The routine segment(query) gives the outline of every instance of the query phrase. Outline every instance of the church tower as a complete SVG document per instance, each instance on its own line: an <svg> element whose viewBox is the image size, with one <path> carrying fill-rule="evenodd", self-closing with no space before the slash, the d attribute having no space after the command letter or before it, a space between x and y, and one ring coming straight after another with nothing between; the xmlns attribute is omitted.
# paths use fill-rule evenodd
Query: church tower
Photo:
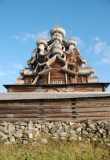
<svg viewBox="0 0 110 160"><path fill-rule="evenodd" d="M23 69L20 71L20 75L17 79L15 85L4 85L8 90L9 91L39 91L47 92L51 90L52 91L61 91L65 92L70 91L101 91L105 91L108 84L106 83L99 83L99 81L98 77L94 75L94 69L89 66L86 66L86 60L81 56L79 51L77 47L77 42L73 39L69 38L71 39L65 40L64 38L66 34L66 33L65 29L60 26L54 26L50 31L50 33L51 39L39 39L36 43L36 47L33 52L32 56L27 62L28 67Z"/></svg>

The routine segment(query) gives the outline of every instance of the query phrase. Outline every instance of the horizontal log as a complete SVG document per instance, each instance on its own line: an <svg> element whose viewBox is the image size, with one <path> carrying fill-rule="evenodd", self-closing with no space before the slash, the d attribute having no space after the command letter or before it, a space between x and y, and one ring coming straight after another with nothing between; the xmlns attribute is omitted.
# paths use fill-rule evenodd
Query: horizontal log
<svg viewBox="0 0 110 160"><path fill-rule="evenodd" d="M42 117L49 117L49 116L53 117L60 116L58 117L62 116L66 116L64 117L69 116L74 116L70 113L68 113L64 114L66 113L62 113L50 114L44 114L40 113L42 114L31 114L31 117L35 116L39 117L37 116ZM25 117L29 115L30 114L16 114L13 116L18 117L25 116Z"/></svg>
<svg viewBox="0 0 110 160"><path fill-rule="evenodd" d="M40 114L41 112L40 111L32 110L33 111L29 110L17 110L19 111L13 110L8 110L6 111L2 110L4 111L0 110L0 115L3 114Z"/></svg>
<svg viewBox="0 0 110 160"><path fill-rule="evenodd" d="M59 117L59 118L62 117L74 117L78 116L75 114L73 115L72 113L72 115L69 113L64 114L62 113L57 114L59 113L55 114L0 114L0 118L29 118L27 117L32 118L46 118L46 117L50 118L54 117L52 118Z"/></svg>
<svg viewBox="0 0 110 160"><path fill-rule="evenodd" d="M32 108L33 109L45 108L56 109L56 108L59 109L57 108L64 109L71 108L71 105L48 105L44 106L40 105L42 106L38 105L39 106L35 105L37 106L30 105L32 106L27 106L23 105L25 106L0 106L0 109L16 109L14 110L21 109L27 109L25 108L30 109Z"/></svg>
<svg viewBox="0 0 110 160"><path fill-rule="evenodd" d="M99 107L101 108L77 108L74 110L78 113L91 112L110 112L110 107L101 107L103 108Z"/></svg>
<svg viewBox="0 0 110 160"><path fill-rule="evenodd" d="M62 117L66 117L67 118L68 117L72 118L73 117L77 117L77 114L59 114L55 115L49 114L51 115L48 114L43 117L48 118L56 118L60 117L58 118Z"/></svg>
<svg viewBox="0 0 110 160"><path fill-rule="evenodd" d="M69 122L76 121L74 119L70 117L71 118L65 118L67 117L63 118L60 117L59 119L58 117L56 118L52 118L54 117L50 118L44 118L44 121L50 121L51 122L58 121L62 122L60 121L65 122Z"/></svg>
<svg viewBox="0 0 110 160"><path fill-rule="evenodd" d="M65 118L67 117L63 118L0 118L0 122L5 122L3 121L10 122L17 122L17 121L21 122L19 121L23 122L21 121L26 122L33 121L31 122L41 121L39 122L48 121L53 121L51 122L56 121L65 121L63 122L67 121L65 122L70 121L75 121L71 118Z"/></svg>
<svg viewBox="0 0 110 160"><path fill-rule="evenodd" d="M84 99L86 98L82 99L76 99L76 101L75 102L80 104L85 103L87 104L88 103L92 104L90 103L94 104L92 103L96 104L94 103L101 103L99 104L103 103L102 104L108 103L109 105L110 101L110 97L109 99L105 99L101 98L100 100L100 98L94 99L95 98L89 99Z"/></svg>
<svg viewBox="0 0 110 160"><path fill-rule="evenodd" d="M14 118L18 117L20 118L24 118L27 117L25 118L29 117L32 118L30 117L35 118L39 117L39 114L0 114L0 118Z"/></svg>
<svg viewBox="0 0 110 160"><path fill-rule="evenodd" d="M42 109L38 109L36 110L0 110L0 114L8 114L6 113L10 114L9 113L13 114L11 113L16 114L24 113L27 114L35 114L33 113L39 114L37 113L41 114L40 113L46 114L51 113L51 114L60 113L58 114L62 113L66 113L64 114L75 112L75 110L67 109L50 109L52 110L48 109L46 109L40 110Z"/></svg>
<svg viewBox="0 0 110 160"><path fill-rule="evenodd" d="M110 101L110 97L109 99L105 99L101 98L100 100L100 98L94 99L95 98L88 99L84 98L82 99L76 99L75 102L80 103L88 103L86 102L93 103L99 103L97 102L104 103L109 103Z"/></svg>
<svg viewBox="0 0 110 160"><path fill-rule="evenodd" d="M108 120L106 121L110 120L110 119L109 115L108 117L89 117L89 118L85 116L86 117L77 117L77 119L73 120L77 122L82 122L88 120L94 120L92 121L99 120Z"/></svg>
<svg viewBox="0 0 110 160"><path fill-rule="evenodd" d="M94 108L92 107L96 108L99 108L104 107L102 108L106 107L110 107L110 103L108 104L98 104L100 103L96 104L91 104L87 103L89 104L80 104L72 105L71 107L75 108L73 107L78 108Z"/></svg>
<svg viewBox="0 0 110 160"><path fill-rule="evenodd" d="M15 122L20 121L18 122L22 121L20 122L24 121L22 122L34 121L32 122L41 121L46 121L42 118L31 118L33 117L29 118L16 118L8 117L10 118L3 117L5 118L0 118L0 122Z"/></svg>
<svg viewBox="0 0 110 160"><path fill-rule="evenodd" d="M17 106L19 107L14 106L6 107L8 106L2 107L0 107L0 110L7 110L5 111L10 110L17 110L15 111L20 110L33 110L44 109L48 109L52 110L53 108L53 110L58 109L64 110L69 109L74 109L72 110L76 109L80 109L85 110L87 108L91 108L89 109L94 108L94 111L97 107L97 109L102 108L107 109L105 108L110 108L110 105L103 105L105 106L100 105L96 106L97 105L83 105L85 106L79 105L73 105L67 106L59 105L61 106L56 106L52 105L54 106L45 106L47 107L41 106Z"/></svg>
<svg viewBox="0 0 110 160"><path fill-rule="evenodd" d="M77 106L86 106L90 105L88 106L93 105L95 106L96 104L97 106L100 105L98 106L103 105L101 106L106 105L110 106L110 101L108 102L102 102L102 103L99 101L95 102L97 103L91 102L83 102L85 103L82 102L78 103L80 102L75 102L67 103L62 101L58 103L58 104L53 102L53 103L44 104L44 103L39 104L37 103L38 104L32 103L26 103L28 104L24 103L23 104L21 103L8 103L10 104L5 103L1 104L0 102L0 107L14 107L12 106L19 107L29 107L33 106L34 108L34 106L38 107L45 106L43 107L52 106L62 106L60 105L65 106L69 106L73 104L74 107L74 105Z"/></svg>
<svg viewBox="0 0 110 160"><path fill-rule="evenodd" d="M87 118L92 117L109 117L110 116L110 112L104 112L106 113L100 112L96 113L80 113L79 112L78 117L89 117Z"/></svg>
<svg viewBox="0 0 110 160"><path fill-rule="evenodd" d="M86 117L89 119L91 117L106 117L104 118L109 117L110 117L110 113L102 113L98 114L98 113L93 114L89 113L91 114L80 113L82 114L78 114L78 117L77 115L77 114L71 114L73 115L69 114L52 114L54 115L50 114L51 115L47 114L46 115L38 114L0 114L0 118L29 118L27 117L32 118L55 118L60 117L58 118L63 117L77 117L78 118L81 117L79 118Z"/></svg>
<svg viewBox="0 0 110 160"><path fill-rule="evenodd" d="M21 109L22 110L18 110L12 109L14 110L10 109L12 110L9 109L5 110L0 109L0 114L9 114L9 113L13 114L11 113L16 114L23 113L28 114L32 114L36 113L36 114L40 113L39 114L41 113L46 114L50 113L52 114L59 113L63 113L68 114L66 113L71 113L75 112L79 114L82 113L90 113L94 112L92 113L96 112L95 113L99 112L103 113L104 112L110 112L110 108L108 107L104 107L106 108L83 108L69 109L58 109L60 108L56 109L41 108L35 109L30 109L32 108L23 110Z"/></svg>
<svg viewBox="0 0 110 160"><path fill-rule="evenodd" d="M72 117L68 118L64 117L66 118L52 118L54 117L50 118L42 118L44 117L40 118L34 118L30 117L32 118L0 118L0 122L5 122L3 121L10 122L15 122L20 121L18 122L22 121L20 122L24 121L22 122L27 122L31 121L34 122L38 121L43 122L47 121L50 122L58 121L67 122L82 122L88 120L88 117L82 117L75 119L77 118L70 118ZM110 117L89 117L89 120L95 121L100 120L109 120L110 118Z"/></svg>
<svg viewBox="0 0 110 160"><path fill-rule="evenodd" d="M19 103L20 102L14 103L9 102L11 103L0 103L0 106L6 106L4 105L9 106L14 106L12 105L17 106L29 106L33 105L34 106L40 106L38 105L42 106L41 105L45 106L50 105L59 105L63 104L64 105L70 105L74 102L66 102L62 100L62 101L55 103L57 102L50 102L46 103L42 102L38 103L34 103L32 100L30 103L24 103L26 102L21 103L23 102Z"/></svg>

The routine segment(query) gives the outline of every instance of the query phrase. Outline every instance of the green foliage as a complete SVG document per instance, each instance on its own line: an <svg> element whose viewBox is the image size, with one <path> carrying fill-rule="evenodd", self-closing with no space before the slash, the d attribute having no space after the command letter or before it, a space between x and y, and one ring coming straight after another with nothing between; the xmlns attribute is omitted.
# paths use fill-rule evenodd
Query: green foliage
<svg viewBox="0 0 110 160"><path fill-rule="evenodd" d="M0 136L0 144L4 144L2 143L6 142L6 139Z"/></svg>
<svg viewBox="0 0 110 160"><path fill-rule="evenodd" d="M28 154L26 153L20 157L19 160L31 160L31 156Z"/></svg>
<svg viewBox="0 0 110 160"><path fill-rule="evenodd" d="M89 158L85 158L79 157L75 159L78 160L94 160L96 159Z"/></svg>
<svg viewBox="0 0 110 160"><path fill-rule="evenodd" d="M49 153L43 152L45 153L41 153L37 156L36 160L70 160L70 157L68 155L64 155L52 153L47 152Z"/></svg>

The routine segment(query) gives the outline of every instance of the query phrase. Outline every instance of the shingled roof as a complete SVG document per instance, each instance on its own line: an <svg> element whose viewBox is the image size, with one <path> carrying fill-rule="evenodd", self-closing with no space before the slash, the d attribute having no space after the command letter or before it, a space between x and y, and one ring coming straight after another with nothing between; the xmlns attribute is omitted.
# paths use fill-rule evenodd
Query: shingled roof
<svg viewBox="0 0 110 160"><path fill-rule="evenodd" d="M104 97L109 97L110 99L110 92L57 92L53 93L49 92L39 92L41 93L37 92L10 92L6 93L0 93L0 100L26 100L31 99L29 100L35 99L33 100L37 99L35 100L40 99L62 99L66 98L64 99L79 98L90 98L94 97L95 99L95 97L99 98Z"/></svg>

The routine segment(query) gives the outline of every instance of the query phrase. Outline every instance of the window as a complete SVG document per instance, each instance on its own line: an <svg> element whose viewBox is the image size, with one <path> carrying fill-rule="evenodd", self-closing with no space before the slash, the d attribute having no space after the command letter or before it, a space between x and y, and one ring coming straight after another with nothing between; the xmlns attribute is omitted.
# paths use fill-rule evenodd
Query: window
<svg viewBox="0 0 110 160"><path fill-rule="evenodd" d="M53 81L53 84L62 84L62 81L60 80L56 80L58 81Z"/></svg>

